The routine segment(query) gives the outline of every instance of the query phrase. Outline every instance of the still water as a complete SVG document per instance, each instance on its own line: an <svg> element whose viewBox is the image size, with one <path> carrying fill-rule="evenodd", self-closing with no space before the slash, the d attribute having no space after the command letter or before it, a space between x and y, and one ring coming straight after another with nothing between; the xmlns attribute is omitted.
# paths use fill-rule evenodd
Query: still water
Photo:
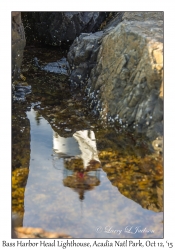
<svg viewBox="0 0 175 250"><path fill-rule="evenodd" d="M125 133L116 133L115 129L108 126L104 128L98 120L88 118L88 113L84 116L86 110L82 105L80 95L72 96L72 92L63 90L62 97L57 100L61 89L55 81L55 75L49 75L48 79L52 82L48 84L47 75L42 76L42 72L32 71L28 70L28 82L32 87L32 93L26 101L27 110L20 111L22 106L18 104L13 104L13 115L12 119L13 131L13 152L12 161L13 165L12 180L12 211L21 214L23 219L22 226L27 227L40 227L47 231L65 232L75 238L163 238L163 174L161 157L151 154L147 148L142 147L142 140L133 137L125 131ZM36 78L32 77L36 73Z"/></svg>
<svg viewBox="0 0 175 250"><path fill-rule="evenodd" d="M42 117L38 126L35 117L35 111L32 110L26 114L30 121L31 129L31 147L30 168L27 183L25 190L25 197L24 201L25 211L23 221L23 226L41 227L49 231L63 231L75 237L91 238L126 238L133 237L140 238L144 237L153 238L162 236L162 213L157 213L143 208L138 204L122 195L111 183L108 179L106 174L101 168L97 176L99 180L99 185L90 190L86 191L84 195L84 200L80 200L78 191L76 192L73 188L65 187L63 181L66 176L66 169L64 163L66 156L64 158L57 156L53 149L53 131L49 123ZM68 155L74 155L80 152L76 152L75 147L72 147L72 151L68 148ZM150 233L144 233L140 231L146 229ZM139 231L135 228L139 227Z"/></svg>

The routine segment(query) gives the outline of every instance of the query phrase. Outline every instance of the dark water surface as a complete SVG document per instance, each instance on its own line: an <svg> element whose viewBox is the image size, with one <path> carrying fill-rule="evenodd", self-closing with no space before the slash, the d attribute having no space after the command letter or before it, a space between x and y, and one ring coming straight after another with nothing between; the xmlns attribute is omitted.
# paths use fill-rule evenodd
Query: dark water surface
<svg viewBox="0 0 175 250"><path fill-rule="evenodd" d="M32 93L26 96L26 100L23 104L13 103L12 112L12 162L13 166L12 179L12 212L17 213L22 217L22 225L26 227L40 227L48 231L64 232L75 238L163 238L163 180L162 157L152 153L146 145L144 139L124 130L108 125L104 126L98 118L93 116L88 107L86 98L78 89L72 90L66 77L46 72L42 72L33 65L32 58L36 56L46 62L55 62L54 57L58 59L62 57L61 51L52 51L45 49L33 49L26 49L22 70L28 84L32 86Z"/></svg>

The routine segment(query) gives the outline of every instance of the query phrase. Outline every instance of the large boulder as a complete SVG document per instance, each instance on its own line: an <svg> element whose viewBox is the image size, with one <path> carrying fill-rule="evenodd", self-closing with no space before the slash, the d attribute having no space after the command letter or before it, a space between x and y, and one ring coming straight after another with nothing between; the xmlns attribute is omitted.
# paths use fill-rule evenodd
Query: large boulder
<svg viewBox="0 0 175 250"><path fill-rule="evenodd" d="M101 104L98 108L102 117L118 124L119 122L123 127L128 126L138 132L143 133L152 140L160 140L163 134L163 12L126 12L122 17L122 21L117 23L113 20L103 32L97 38L93 45L92 41L96 34L90 34L88 38L88 43L86 38L81 35L72 45L68 54L68 59L72 67L71 80L74 81L77 74L77 82L87 85L89 95L94 101L94 105L100 103L95 100L97 94ZM88 70L88 79L82 73L81 78L81 82L78 79L80 76L76 72L82 72L82 66L86 62ZM87 60L91 62L91 57L95 58L93 63L87 64ZM99 44L99 48L97 49L96 43ZM88 54L88 58L83 56ZM159 145L154 142L153 145Z"/></svg>
<svg viewBox="0 0 175 250"><path fill-rule="evenodd" d="M73 43L70 47L69 52L67 56L69 62L72 70L71 73L70 79L71 79L72 84L77 84L86 85L90 73L97 63L97 58L98 54L102 41L103 37L104 37L109 33L112 28L116 27L119 22L121 22L123 14L122 12L117 12L119 13L115 13L115 17L104 29L94 33L82 33L78 38L77 36ZM106 22L105 20L104 23Z"/></svg>
<svg viewBox="0 0 175 250"><path fill-rule="evenodd" d="M94 32L98 29L105 18L107 14L104 12L23 12L23 20L25 28L27 38L27 42L33 43L35 41L40 42L46 44L58 46L63 41L71 40L72 41L83 32L86 33L90 32Z"/></svg>
<svg viewBox="0 0 175 250"><path fill-rule="evenodd" d="M12 14L12 76L14 81L19 75L20 73L20 68L22 63L23 55L24 48L26 43L25 36L24 28L21 19L21 12L15 11L13 11Z"/></svg>

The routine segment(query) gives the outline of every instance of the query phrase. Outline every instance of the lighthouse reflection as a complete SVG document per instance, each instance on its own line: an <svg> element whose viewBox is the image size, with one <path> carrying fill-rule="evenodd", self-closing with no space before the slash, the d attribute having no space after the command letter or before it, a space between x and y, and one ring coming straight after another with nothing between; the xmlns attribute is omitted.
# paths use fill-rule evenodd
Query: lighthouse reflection
<svg viewBox="0 0 175 250"><path fill-rule="evenodd" d="M82 130L74 133L72 137L65 138L58 135L58 133L54 132L53 137L53 148L55 152L59 158L63 158L64 165L63 174L63 185L70 188L74 191L77 192L81 201L85 199L85 192L92 190L97 186L100 185L100 168L101 166L97 151L95 135L92 130Z"/></svg>

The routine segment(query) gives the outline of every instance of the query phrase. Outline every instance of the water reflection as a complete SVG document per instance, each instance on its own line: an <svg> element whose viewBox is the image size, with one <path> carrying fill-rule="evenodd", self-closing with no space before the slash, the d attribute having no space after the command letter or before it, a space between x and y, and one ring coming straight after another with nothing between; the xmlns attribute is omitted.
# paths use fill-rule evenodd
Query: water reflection
<svg viewBox="0 0 175 250"><path fill-rule="evenodd" d="M71 188L76 192L79 194L79 198L80 200L84 200L85 196L84 195L86 191L89 191L94 189L94 187L99 185L100 184L99 171L95 171L91 173L78 171L75 171L69 175L70 173L66 171L65 176L65 177L63 180L64 187L65 186Z"/></svg>
<svg viewBox="0 0 175 250"><path fill-rule="evenodd" d="M84 169L88 169L101 167L100 166L100 162L98 156L96 144L96 141L94 132L91 130L80 130L82 131L78 131L72 135L78 141L79 147L81 151L81 157L83 160Z"/></svg>
<svg viewBox="0 0 175 250"><path fill-rule="evenodd" d="M94 168L89 171L82 158L82 152L74 136L72 142L78 148L74 152L69 148L63 151L60 147L56 153L53 149L54 145L53 138L53 130L46 120L42 118L38 127L35 117L35 110L27 113L31 126L31 153L30 170L25 191L25 209L23 225L31 227L40 227L48 231L53 231L64 232L71 235L76 238L84 238L88 237L97 238L132 238L130 237L142 238L146 237L153 238L162 237L163 224L161 223L162 219L162 213L157 213L143 208L137 203L121 194L117 187L113 186L109 180L107 174L102 169L98 170L99 164L92 164ZM123 232L126 226L139 227L154 230L154 234L138 234L131 235ZM107 234L104 231L99 234L96 230L100 225L104 229L108 226L117 229L123 230L121 235ZM106 172L107 164L108 159L112 162L112 157L110 158L103 151L98 154L100 163ZM83 204L79 202L78 195L81 201L85 197ZM126 180L125 176L121 177ZM64 141L69 138L68 136Z"/></svg>
<svg viewBox="0 0 175 250"><path fill-rule="evenodd" d="M81 152L78 146L78 142L73 138L75 137L61 137L57 132L53 131L53 146L54 152L56 152L60 158L67 158L73 156L79 155Z"/></svg>
<svg viewBox="0 0 175 250"><path fill-rule="evenodd" d="M79 194L79 199L84 201L84 195L86 191L89 191L100 184L100 175L98 170L100 166L100 162L98 156L96 144L95 135L92 130L82 130L74 133L72 137L65 138L60 136L55 132L53 132L53 148L55 153L57 153L59 158L64 158L64 177L63 182L64 186L71 188ZM54 167L56 167L56 158L54 155Z"/></svg>
<svg viewBox="0 0 175 250"><path fill-rule="evenodd" d="M145 138L137 138L129 132L116 134L113 128L104 128L96 117L92 117L81 93L72 93L66 80L45 71L38 72L32 65L33 51L27 51L32 56L25 59L28 70L25 74L29 83L32 87L31 97L27 96L28 104L39 102L27 115L20 113L25 106L21 105L13 112L14 116L12 121L13 129L13 156L12 193L13 199L12 210L24 212L23 226L30 227L40 227L47 231L65 232L75 238L160 238L163 234L162 214L163 206L162 197L163 179L162 163L158 156L151 155L144 142ZM154 234L143 233L129 234L125 232L125 228L133 226L153 230ZM122 230L122 234L105 233L105 227L115 230ZM48 56L53 60L57 56L55 52ZM15 117L19 117L21 123L16 123ZM102 232L96 232L100 225ZM46 57L42 49L40 55ZM81 216L81 206L83 206L83 216Z"/></svg>
<svg viewBox="0 0 175 250"><path fill-rule="evenodd" d="M74 133L72 137L67 137L67 138L59 136L57 132L53 132L53 147L54 151L58 154L60 158L66 158L76 156L82 159L83 161L83 168L84 170L91 167L89 166L96 162L100 167L100 162L97 151L95 135L93 131L91 130L82 130Z"/></svg>
<svg viewBox="0 0 175 250"><path fill-rule="evenodd" d="M18 204L23 204L24 219L23 220L23 226L36 227L42 227L44 230L64 232L74 237L117 238L129 238L133 237L140 238L153 238L162 237L163 226L161 222L163 213L154 213L162 210L161 195L162 185L162 171L156 160L147 155L145 158L136 158L131 155L123 155L118 151L101 150L97 153L95 136L95 132L90 130L78 131L75 136L65 138L54 132L46 120L41 115L39 125L36 119L36 111L32 110L26 113L30 121L31 135L31 139L30 171L26 173L23 189L17 193ZM123 232L126 226L140 227L154 230L154 234L150 235L146 234L142 235L140 234L130 235ZM104 229L109 226L115 229L123 230L122 235L105 234L105 230L99 234L96 229L99 225ZM152 205L146 209L142 208L144 202L148 202ZM19 183L21 179L24 175L17 176ZM90 158L85 158L89 149ZM13 212L15 207L19 205L13 203ZM160 196L155 195L159 190ZM21 150L24 150L23 146L21 145ZM17 170L24 171L23 168ZM158 206L157 211L154 206ZM83 206L83 216L82 213L82 204ZM83 203L79 201L78 196Z"/></svg>

